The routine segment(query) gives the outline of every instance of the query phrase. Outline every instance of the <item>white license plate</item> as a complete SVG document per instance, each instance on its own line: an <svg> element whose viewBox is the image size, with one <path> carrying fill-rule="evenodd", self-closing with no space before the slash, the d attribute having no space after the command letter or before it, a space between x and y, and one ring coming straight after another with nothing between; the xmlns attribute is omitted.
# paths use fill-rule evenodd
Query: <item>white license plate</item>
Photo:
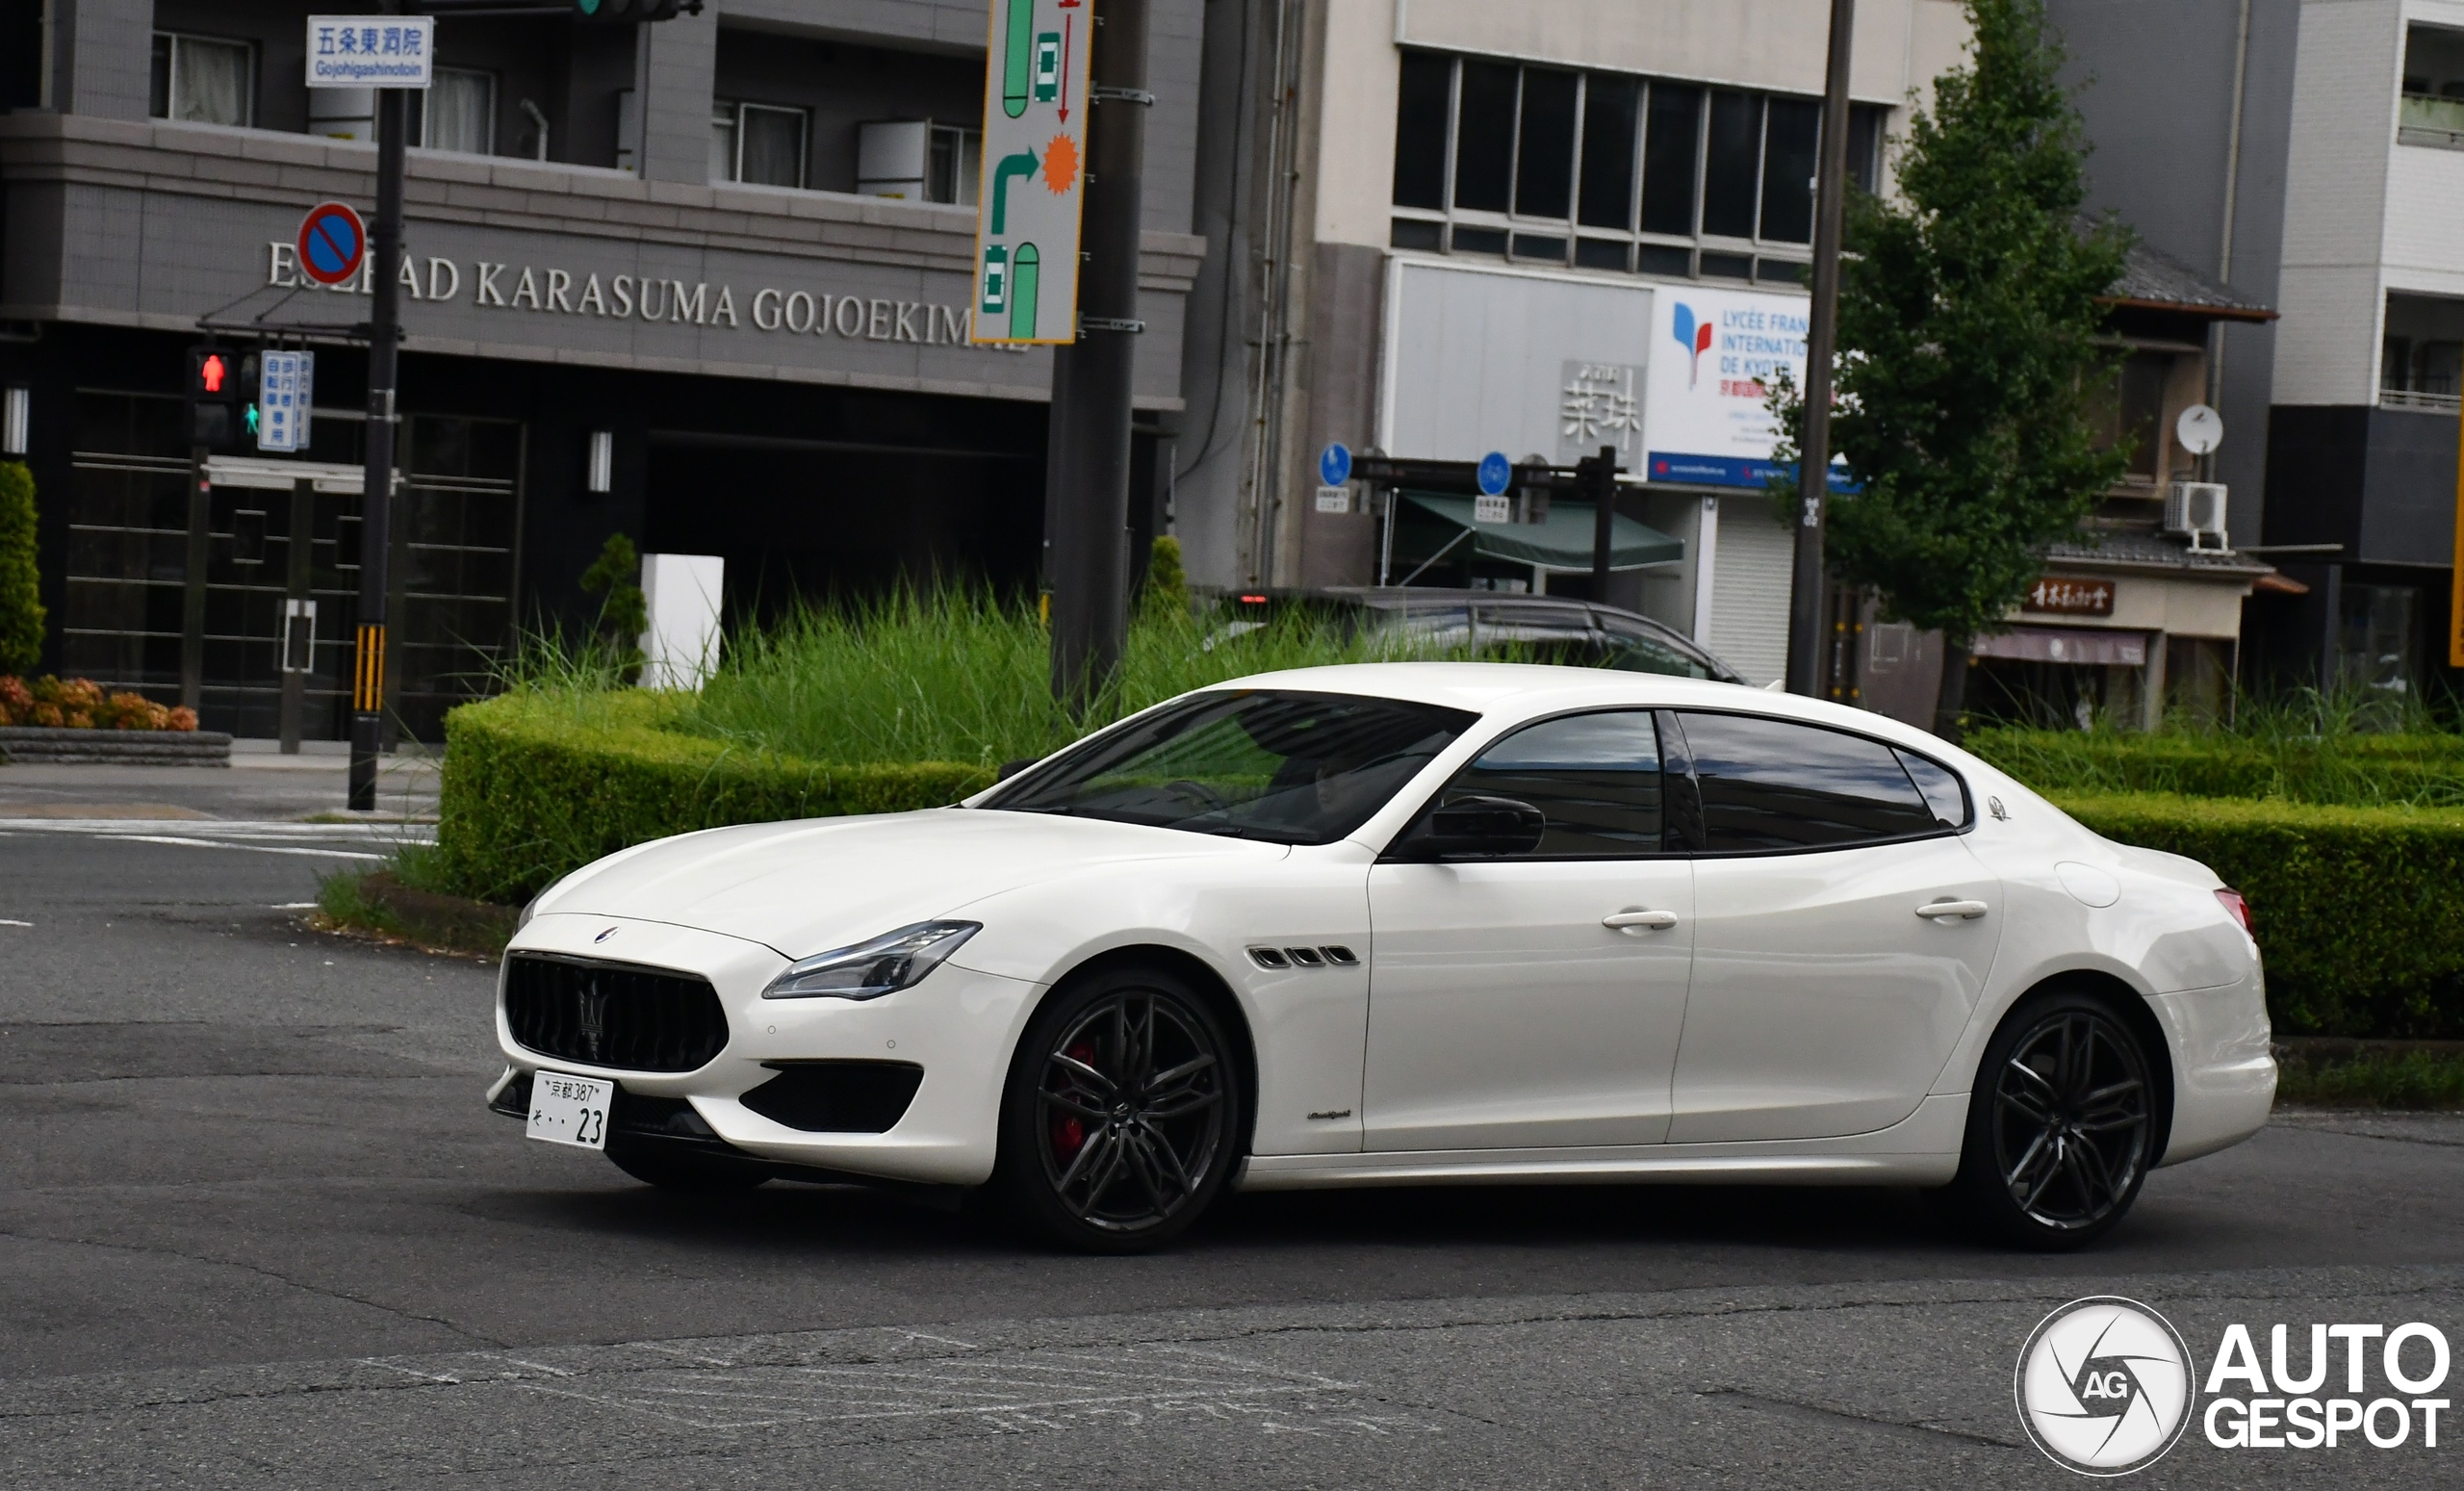
<svg viewBox="0 0 2464 1491"><path fill-rule="evenodd" d="M598 1150L604 1148L606 1119L616 1087L612 1081L540 1070L533 1075L527 1134L528 1138Z"/></svg>

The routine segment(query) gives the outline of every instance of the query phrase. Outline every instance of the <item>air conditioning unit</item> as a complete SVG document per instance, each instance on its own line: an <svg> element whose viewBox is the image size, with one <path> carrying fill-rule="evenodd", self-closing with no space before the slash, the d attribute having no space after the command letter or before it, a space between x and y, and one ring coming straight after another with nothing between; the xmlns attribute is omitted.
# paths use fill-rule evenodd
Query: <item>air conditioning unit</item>
<svg viewBox="0 0 2464 1491"><path fill-rule="evenodd" d="M2226 522L2228 489L2225 484L2209 482L2175 482L2170 485L2165 506L2163 525L2166 531L2188 536L2193 549L2212 548L2219 551L2229 550Z"/></svg>

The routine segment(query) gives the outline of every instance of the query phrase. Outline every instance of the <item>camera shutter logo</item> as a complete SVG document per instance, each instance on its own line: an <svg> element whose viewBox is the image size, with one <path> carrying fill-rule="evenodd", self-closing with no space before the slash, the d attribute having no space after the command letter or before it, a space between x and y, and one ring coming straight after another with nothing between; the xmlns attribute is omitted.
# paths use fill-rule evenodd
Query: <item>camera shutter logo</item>
<svg viewBox="0 0 2464 1491"><path fill-rule="evenodd" d="M2092 1297L2067 1303L2038 1324L2022 1349L2015 1375L2015 1395L2021 1423L2039 1448L2059 1465L2086 1476L2110 1477L2129 1474L2156 1462L2178 1442L2192 1419L2195 1394L2188 1347L2169 1322L2146 1305L2119 1297Z"/></svg>

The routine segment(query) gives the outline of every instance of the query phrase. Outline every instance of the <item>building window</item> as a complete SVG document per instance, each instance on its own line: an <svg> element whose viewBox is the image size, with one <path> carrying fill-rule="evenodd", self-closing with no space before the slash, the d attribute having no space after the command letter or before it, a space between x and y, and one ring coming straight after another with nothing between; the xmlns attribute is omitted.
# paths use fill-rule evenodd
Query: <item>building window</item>
<svg viewBox="0 0 2464 1491"><path fill-rule="evenodd" d="M2113 382L2095 408L2098 448L2109 450L2125 441L2132 442L2125 479L2135 483L2151 483L2159 479L2165 391L2171 374L2172 356L2163 353L2140 351L2131 353L2122 360Z"/></svg>
<svg viewBox="0 0 2464 1491"><path fill-rule="evenodd" d="M421 143L426 149L481 155L495 153L496 80L492 74L481 71L438 66L421 104Z"/></svg>
<svg viewBox="0 0 2464 1491"><path fill-rule="evenodd" d="M247 42L158 32L153 37L150 112L153 116L179 121L245 127L253 122L254 50Z"/></svg>
<svg viewBox="0 0 2464 1491"><path fill-rule="evenodd" d="M2464 149L2464 31L2414 23L2407 30L2399 121L2399 141L2402 143Z"/></svg>
<svg viewBox="0 0 2464 1491"><path fill-rule="evenodd" d="M979 130L937 124L932 127L926 199L933 202L971 207L977 204L981 170L981 134Z"/></svg>
<svg viewBox="0 0 2464 1491"><path fill-rule="evenodd" d="M1815 100L1434 53L1407 52L1402 57L1393 175L1392 246L1667 275L1700 275L1762 283L1797 283L1812 230L1812 180L1818 162L1821 108ZM1852 176L1869 191L1876 185L1882 108L1854 107L1848 149Z"/></svg>
<svg viewBox="0 0 2464 1491"><path fill-rule="evenodd" d="M711 166L711 179L790 188L804 187L808 116L806 110L750 103L720 102L714 105Z"/></svg>

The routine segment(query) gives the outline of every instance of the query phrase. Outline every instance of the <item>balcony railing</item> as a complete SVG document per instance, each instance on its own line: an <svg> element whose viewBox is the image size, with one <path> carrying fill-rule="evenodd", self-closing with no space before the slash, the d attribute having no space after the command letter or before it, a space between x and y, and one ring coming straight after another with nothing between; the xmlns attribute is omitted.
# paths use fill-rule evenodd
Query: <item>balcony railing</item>
<svg viewBox="0 0 2464 1491"><path fill-rule="evenodd" d="M2399 143L2464 150L2464 99L2406 93L2400 100Z"/></svg>
<svg viewBox="0 0 2464 1491"><path fill-rule="evenodd" d="M2464 412L2464 395L2383 388L2378 393L2378 406L2384 409L2456 415Z"/></svg>

